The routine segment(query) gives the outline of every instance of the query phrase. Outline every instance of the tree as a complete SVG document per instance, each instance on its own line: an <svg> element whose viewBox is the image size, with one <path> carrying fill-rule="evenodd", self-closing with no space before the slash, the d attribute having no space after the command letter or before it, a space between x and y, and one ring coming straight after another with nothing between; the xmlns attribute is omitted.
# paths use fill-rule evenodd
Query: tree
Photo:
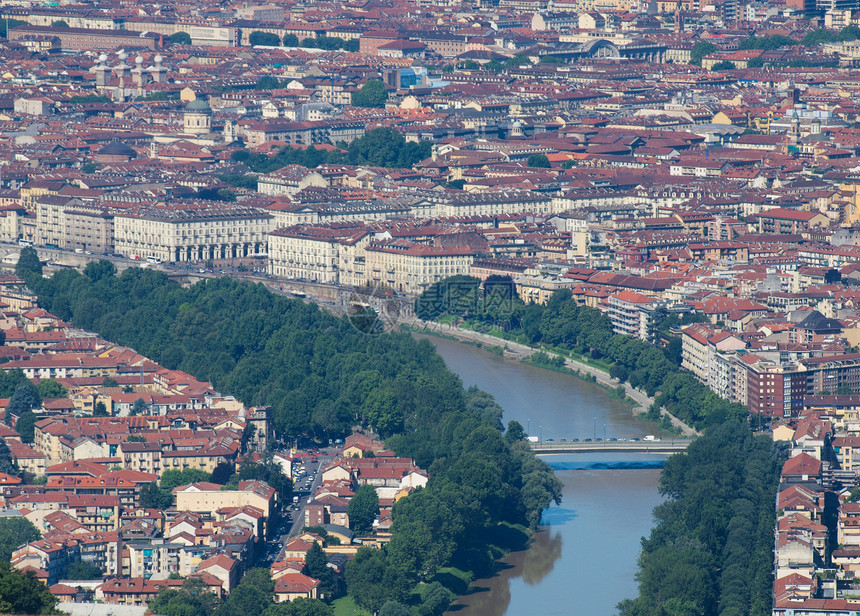
<svg viewBox="0 0 860 616"><path fill-rule="evenodd" d="M283 41L283 45L289 47L297 47L299 43L298 37L294 34L285 34Z"/></svg>
<svg viewBox="0 0 860 616"><path fill-rule="evenodd" d="M276 34L259 31L253 31L249 37L249 42L251 46L280 46L280 39Z"/></svg>
<svg viewBox="0 0 860 616"><path fill-rule="evenodd" d="M25 411L31 411L35 408L39 408L41 404L41 399L37 390L31 383L27 383L20 385L12 396L6 410L8 424L8 415L20 416Z"/></svg>
<svg viewBox="0 0 860 616"><path fill-rule="evenodd" d="M388 600L382 607L379 612L379 616L412 616L412 611L407 606L392 600Z"/></svg>
<svg viewBox="0 0 860 616"><path fill-rule="evenodd" d="M36 389L41 399L52 398L64 398L68 395L68 391L65 387L55 380L51 379L43 379L37 384Z"/></svg>
<svg viewBox="0 0 860 616"><path fill-rule="evenodd" d="M176 487L186 485L197 482L210 481L210 474L202 470L194 468L188 468L183 470L168 469L163 472L160 482L160 487L164 489L171 490Z"/></svg>
<svg viewBox="0 0 860 616"><path fill-rule="evenodd" d="M272 605L263 614L263 616L334 616L334 608L319 600L299 597L289 602L284 602Z"/></svg>
<svg viewBox="0 0 860 616"><path fill-rule="evenodd" d="M113 388L120 387L118 383L114 378L110 377L104 377L103 381L101 386L105 388Z"/></svg>
<svg viewBox="0 0 860 616"><path fill-rule="evenodd" d="M100 400L95 403L92 415L94 417L108 417L109 415L105 403Z"/></svg>
<svg viewBox="0 0 860 616"><path fill-rule="evenodd" d="M701 66L703 57L708 55L717 50L716 46L709 42L703 41L695 44L691 50L691 55L690 64L694 65Z"/></svg>
<svg viewBox="0 0 860 616"><path fill-rule="evenodd" d="M132 405L130 411L130 415L134 416L139 415L144 415L148 408L148 406L145 401L141 398L137 398Z"/></svg>
<svg viewBox="0 0 860 616"><path fill-rule="evenodd" d="M14 29L14 28L22 25L26 25L28 22L20 20L12 19L6 20L0 20L0 36L6 38L8 33L7 32L7 27L10 29Z"/></svg>
<svg viewBox="0 0 860 616"><path fill-rule="evenodd" d="M831 268L825 274L824 280L826 284L832 284L841 281L842 277L841 273L836 269Z"/></svg>
<svg viewBox="0 0 860 616"><path fill-rule="evenodd" d="M540 60L540 64L550 64L559 65L567 63L563 58L556 56L549 55L547 56L543 56Z"/></svg>
<svg viewBox="0 0 860 616"><path fill-rule="evenodd" d="M386 556L385 551L365 547L361 547L356 553L354 558L347 563L345 570L348 591L358 605L374 612L378 611L387 601L398 598L393 596L397 590L386 580Z"/></svg>
<svg viewBox="0 0 860 616"><path fill-rule="evenodd" d="M89 262L84 269L84 275L91 279L94 283L106 278L113 277L117 272L116 267L113 263L104 259L100 259L102 260Z"/></svg>
<svg viewBox="0 0 860 616"><path fill-rule="evenodd" d="M208 588L203 580L199 578L187 578L179 590L163 588L149 604L149 610L162 616L211 616L218 604L218 599Z"/></svg>
<svg viewBox="0 0 860 616"><path fill-rule="evenodd" d="M42 264L34 247L23 247L16 265L15 271L17 275L26 280L30 277L42 274Z"/></svg>
<svg viewBox="0 0 860 616"><path fill-rule="evenodd" d="M380 108L384 106L388 98L388 93L382 81L378 80L369 80L357 91L352 94L351 99L351 104L356 107L375 108Z"/></svg>
<svg viewBox="0 0 860 616"><path fill-rule="evenodd" d="M422 594L422 602L418 609L418 616L442 616L456 596L453 592L446 588L438 581L434 581L425 587Z"/></svg>
<svg viewBox="0 0 860 616"><path fill-rule="evenodd" d="M14 550L27 543L40 539L40 533L30 521L22 517L0 519L0 561L9 561Z"/></svg>
<svg viewBox="0 0 860 616"><path fill-rule="evenodd" d="M550 162L548 158L545 154L537 153L539 154L533 154L528 157L527 162L528 167L535 168L550 168L551 166Z"/></svg>
<svg viewBox="0 0 860 616"><path fill-rule="evenodd" d="M17 569L12 568L9 561L0 562L0 613L9 614L54 614L59 600L52 595L45 584L35 577L35 573L30 571L25 574L20 573Z"/></svg>
<svg viewBox="0 0 860 616"><path fill-rule="evenodd" d="M192 40L190 36L187 32L176 32L169 37L170 44L181 45L192 45Z"/></svg>
<svg viewBox="0 0 860 616"><path fill-rule="evenodd" d="M277 78L272 76L267 75L258 79L255 85L255 90L271 90L276 89L280 87L280 82Z"/></svg>
<svg viewBox="0 0 860 616"><path fill-rule="evenodd" d="M515 420L510 420L507 425L507 429L505 433L505 439L510 443L521 441L525 440L527 436L523 427L520 423Z"/></svg>
<svg viewBox="0 0 860 616"><path fill-rule="evenodd" d="M372 532L373 522L379 513L379 508L378 497L374 488L368 484L364 484L358 488L354 496L350 499L347 512L351 529L360 534L368 534Z"/></svg>
<svg viewBox="0 0 860 616"><path fill-rule="evenodd" d="M169 508L173 503L173 494L168 490L159 488L157 484L153 482L142 485L140 496L140 505L142 508L163 510Z"/></svg>
<svg viewBox="0 0 860 616"><path fill-rule="evenodd" d="M235 471L234 464L227 462L221 462L214 468L209 481L222 485L226 485Z"/></svg>
<svg viewBox="0 0 860 616"><path fill-rule="evenodd" d="M18 417L15 428L24 443L32 443L34 440L34 432L36 417L32 410L24 410Z"/></svg>
<svg viewBox="0 0 860 616"><path fill-rule="evenodd" d="M715 63L711 68L711 70L716 71L732 70L736 68L735 64L730 61L725 60Z"/></svg>
<svg viewBox="0 0 860 616"><path fill-rule="evenodd" d="M504 64L506 68L516 68L522 66L531 66L532 62L528 56L524 54L517 54L512 57L507 59Z"/></svg>
<svg viewBox="0 0 860 616"><path fill-rule="evenodd" d="M99 567L89 562L80 561L71 563L67 569L66 578L72 580L90 580L102 578L103 573Z"/></svg>
<svg viewBox="0 0 860 616"><path fill-rule="evenodd" d="M69 27L68 23L64 20L56 20L52 22L51 26L57 28L67 28Z"/></svg>
<svg viewBox="0 0 860 616"><path fill-rule="evenodd" d="M273 603L274 584L267 569L256 568L250 570L245 574L237 587L233 589L225 602L217 609L216 616L236 616L259 615L265 612Z"/></svg>
<svg viewBox="0 0 860 616"><path fill-rule="evenodd" d="M307 569L308 575L319 580L329 569L327 562L327 558L319 544L315 542L312 546L306 553L305 564Z"/></svg>

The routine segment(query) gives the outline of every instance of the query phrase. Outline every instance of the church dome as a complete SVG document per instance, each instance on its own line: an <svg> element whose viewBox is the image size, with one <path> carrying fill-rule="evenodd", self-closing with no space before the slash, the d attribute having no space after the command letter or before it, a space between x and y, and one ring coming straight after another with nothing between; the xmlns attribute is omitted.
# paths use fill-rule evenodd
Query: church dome
<svg viewBox="0 0 860 616"><path fill-rule="evenodd" d="M187 104L185 110L186 112L203 113L210 113L211 109L208 103L204 100L200 99L197 99Z"/></svg>
<svg viewBox="0 0 860 616"><path fill-rule="evenodd" d="M135 157L137 155L134 149L129 146L118 141L113 141L98 151L98 155L118 156Z"/></svg>

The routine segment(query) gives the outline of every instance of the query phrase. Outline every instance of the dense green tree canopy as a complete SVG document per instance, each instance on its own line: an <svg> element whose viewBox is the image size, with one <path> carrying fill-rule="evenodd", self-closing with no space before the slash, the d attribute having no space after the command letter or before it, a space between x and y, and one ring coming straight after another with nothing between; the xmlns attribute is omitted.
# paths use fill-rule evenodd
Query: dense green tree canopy
<svg viewBox="0 0 860 616"><path fill-rule="evenodd" d="M37 384L36 389L41 399L50 398L65 398L68 394L68 390L62 385L54 379L43 379Z"/></svg>
<svg viewBox="0 0 860 616"><path fill-rule="evenodd" d="M176 32L169 37L170 44L187 45L192 45L192 40L190 36L187 32Z"/></svg>
<svg viewBox="0 0 860 616"><path fill-rule="evenodd" d="M533 154L528 157L527 162L528 167L537 168L550 168L551 166L550 162L548 158L545 154Z"/></svg>
<svg viewBox="0 0 860 616"><path fill-rule="evenodd" d="M17 569L12 568L8 561L0 560L0 614L13 614L32 615L55 614L58 599L52 595L45 584L37 578L32 571L22 575Z"/></svg>
<svg viewBox="0 0 860 616"><path fill-rule="evenodd" d="M34 433L36 417L32 410L24 410L18 417L15 426L16 431L20 436L23 443L33 443L34 439Z"/></svg>
<svg viewBox="0 0 860 616"><path fill-rule="evenodd" d="M281 41L277 35L272 33L259 31L254 31L249 36L249 43L253 46L279 46Z"/></svg>
<svg viewBox="0 0 860 616"><path fill-rule="evenodd" d="M8 518L0 519L0 561L9 561L13 551L24 544L40 539L40 533L30 521L22 517Z"/></svg>
<svg viewBox="0 0 860 616"><path fill-rule="evenodd" d="M41 275L42 271L42 265L35 248L27 246L22 248L15 268L16 274L25 280L29 280L34 275Z"/></svg>
<svg viewBox="0 0 860 616"><path fill-rule="evenodd" d="M334 611L333 607L319 600L300 597L292 601L275 604L269 607L263 614L263 616L334 616Z"/></svg>
<svg viewBox="0 0 860 616"><path fill-rule="evenodd" d="M732 70L736 68L736 66L733 62L729 61L721 61L712 65L711 70L718 71L728 70Z"/></svg>
<svg viewBox="0 0 860 616"><path fill-rule="evenodd" d="M41 404L41 398L36 388L28 381L17 388L11 398L7 407L7 414L19 416L25 411L31 411L34 409L38 409Z"/></svg>
<svg viewBox="0 0 860 616"><path fill-rule="evenodd" d="M168 469L163 472L160 482L160 488L171 490L174 488L196 482L209 481L211 478L210 474L200 469L189 468L182 470Z"/></svg>
<svg viewBox="0 0 860 616"><path fill-rule="evenodd" d="M383 82L379 80L369 80L357 91L352 94L351 101L352 105L358 107L379 108L384 107L388 94Z"/></svg>
<svg viewBox="0 0 860 616"><path fill-rule="evenodd" d="M372 530L372 523L379 513L379 508L378 497L375 489L370 484L364 484L358 488L354 495L349 502L347 514L349 518L351 528L358 534L369 534Z"/></svg>
<svg viewBox="0 0 860 616"><path fill-rule="evenodd" d="M90 580L102 578L103 573L99 567L89 562L80 561L78 562L74 562L69 565L66 572L65 578L71 580Z"/></svg>
<svg viewBox="0 0 860 616"><path fill-rule="evenodd" d="M691 59L690 64L701 66L702 58L712 53L717 50L716 46L709 42L701 41L694 45L691 51Z"/></svg>
<svg viewBox="0 0 860 616"><path fill-rule="evenodd" d="M201 578L187 578L180 589L163 588L149 604L149 610L161 616L213 616L219 603L218 598L210 591Z"/></svg>

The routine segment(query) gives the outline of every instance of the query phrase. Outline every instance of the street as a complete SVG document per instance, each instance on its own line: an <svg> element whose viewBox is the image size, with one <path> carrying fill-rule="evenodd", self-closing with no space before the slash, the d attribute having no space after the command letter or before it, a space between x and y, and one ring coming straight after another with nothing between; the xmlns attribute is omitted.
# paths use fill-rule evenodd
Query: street
<svg viewBox="0 0 860 616"><path fill-rule="evenodd" d="M317 461L313 461L309 458L304 462L295 461L293 471L293 495L298 497L298 503L284 503L282 508L284 517L290 514L290 521L285 532L281 533L277 538L269 541L269 550L267 554L270 563L278 561L283 559L284 550L289 538L298 534L305 525L305 508L308 502L316 493L322 482L322 471L339 453L339 449L333 447L320 449L317 455ZM274 544L281 546L273 557L271 548ZM299 474L301 465L305 467L305 474ZM297 453L309 453L305 449Z"/></svg>

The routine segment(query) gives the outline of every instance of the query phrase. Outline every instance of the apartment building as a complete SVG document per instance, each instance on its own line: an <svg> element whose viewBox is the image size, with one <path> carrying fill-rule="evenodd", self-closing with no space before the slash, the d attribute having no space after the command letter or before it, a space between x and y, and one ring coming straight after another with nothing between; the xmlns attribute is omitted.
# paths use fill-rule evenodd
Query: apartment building
<svg viewBox="0 0 860 616"><path fill-rule="evenodd" d="M608 313L615 333L629 335L647 342L653 341L656 334L658 301L651 297L630 291L620 291L610 295L607 301Z"/></svg>
<svg viewBox="0 0 860 616"><path fill-rule="evenodd" d="M128 551L128 566L123 573L133 578L140 577L147 579L154 577L164 579L173 573L184 577L194 573L201 560L201 555L209 550L198 546L188 546L184 543L172 542L162 539L151 540L135 540L125 542L124 546Z"/></svg>
<svg viewBox="0 0 860 616"><path fill-rule="evenodd" d="M433 218L438 217L490 216L526 212L538 214L548 214L563 210L555 210L553 197L538 192L509 190L503 191L469 192L460 191L425 195L422 200L413 206L413 214L417 217Z"/></svg>
<svg viewBox="0 0 860 616"><path fill-rule="evenodd" d="M124 468L137 471L161 475L161 445L154 442L121 442L117 447L116 455L121 458Z"/></svg>
<svg viewBox="0 0 860 616"><path fill-rule="evenodd" d="M324 188L328 187L328 181L318 172L309 170L299 165L290 165L270 173L261 175L258 179L258 192L266 195L275 196L287 195L291 196L308 187L315 187Z"/></svg>
<svg viewBox="0 0 860 616"><path fill-rule="evenodd" d="M363 283L365 278L365 249L373 235L372 230L362 223L335 223L325 226L308 226L300 225L274 231L268 237L269 273L276 276L290 278L300 278L317 282L346 284L355 286Z"/></svg>
<svg viewBox="0 0 860 616"><path fill-rule="evenodd" d="M71 539L63 541L37 540L24 545L13 551L10 562L12 566L20 570L30 567L46 571L48 575L47 584L56 584L65 574L68 566L80 559L78 541Z"/></svg>
<svg viewBox="0 0 860 616"><path fill-rule="evenodd" d="M214 517L220 509L229 508L254 507L261 511L267 520L277 500L277 492L267 484L261 481L248 480L239 482L237 490L221 490L222 486L218 484L199 482L176 488L174 492L176 499L176 506L178 510L208 514Z"/></svg>
<svg viewBox="0 0 860 616"><path fill-rule="evenodd" d="M736 392L737 386L734 371L734 355L746 347L746 343L734 334L714 328L704 324L693 324L682 328L682 367L690 371L702 382L709 385L713 391L723 398L740 401Z"/></svg>
<svg viewBox="0 0 860 616"><path fill-rule="evenodd" d="M210 473L214 471L215 467L222 463L235 463L239 446L238 442L228 443L213 443L203 449L161 451L161 474L166 470L175 470L198 469Z"/></svg>
<svg viewBox="0 0 860 616"><path fill-rule="evenodd" d="M89 206L82 204L66 207L64 212L63 247L74 250L84 250L99 254L114 252L114 231L113 212L108 208L100 206Z"/></svg>
<svg viewBox="0 0 860 616"><path fill-rule="evenodd" d="M265 254L267 243L267 235L271 228L271 216L254 208L232 205L220 204L174 209L150 208L116 215L114 223L115 251L126 256L139 258L150 257L167 262L181 262L237 258Z"/></svg>
<svg viewBox="0 0 860 616"><path fill-rule="evenodd" d="M434 283L454 275L468 275L474 258L474 251L468 247L441 247L414 243L406 240L387 240L369 244L366 248L365 278L368 283L383 285L405 294L418 295Z"/></svg>

